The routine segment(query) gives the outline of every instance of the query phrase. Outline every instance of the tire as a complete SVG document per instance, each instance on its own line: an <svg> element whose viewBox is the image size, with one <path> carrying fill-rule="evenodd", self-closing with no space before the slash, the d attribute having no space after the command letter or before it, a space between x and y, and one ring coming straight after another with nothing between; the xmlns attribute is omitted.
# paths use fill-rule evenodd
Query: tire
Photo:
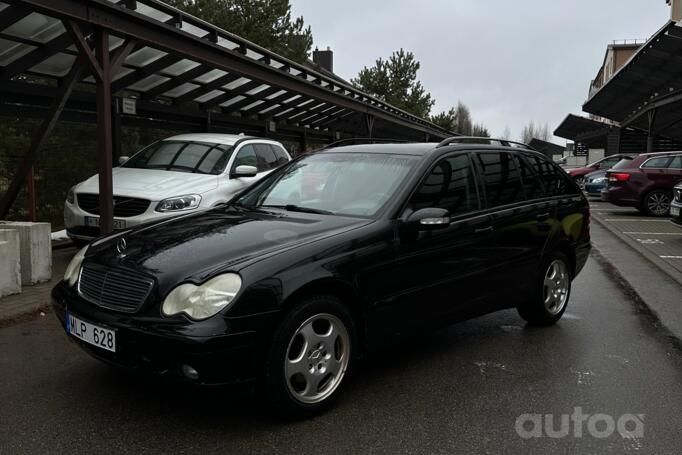
<svg viewBox="0 0 682 455"><path fill-rule="evenodd" d="M642 212L649 216L656 217L660 217L667 216L670 211L670 206L672 199L672 194L668 191L658 189L660 190L653 190L647 193L642 199L641 208Z"/></svg>
<svg viewBox="0 0 682 455"><path fill-rule="evenodd" d="M352 367L357 344L356 326L349 310L339 299L330 295L316 295L305 298L286 315L278 328L268 351L264 383L267 399L277 413L287 418L304 418L311 417L325 410L331 405L345 383Z"/></svg>
<svg viewBox="0 0 682 455"><path fill-rule="evenodd" d="M572 276L568 258L562 252L556 252L543 261L538 273L534 295L531 300L517 307L520 316L530 324L537 326L548 326L557 322L562 316L566 309L570 296Z"/></svg>

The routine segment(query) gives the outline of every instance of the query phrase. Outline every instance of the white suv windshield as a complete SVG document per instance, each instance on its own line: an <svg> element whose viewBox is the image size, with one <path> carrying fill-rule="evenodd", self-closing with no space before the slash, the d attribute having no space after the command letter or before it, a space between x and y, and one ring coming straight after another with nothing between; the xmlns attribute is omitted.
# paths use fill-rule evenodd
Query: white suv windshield
<svg viewBox="0 0 682 455"><path fill-rule="evenodd" d="M237 200L237 204L249 207L272 207L295 211L325 213L351 216L372 217L387 203L403 183L407 175L417 161L416 157L403 155L346 153L331 153L327 152L309 156L293 163L281 172L267 178Z"/></svg>
<svg viewBox="0 0 682 455"><path fill-rule="evenodd" d="M211 143L180 141L161 141L151 145L136 154L121 166L126 168L157 169L172 171L208 174L219 174L223 172L231 154L233 147L228 145Z"/></svg>

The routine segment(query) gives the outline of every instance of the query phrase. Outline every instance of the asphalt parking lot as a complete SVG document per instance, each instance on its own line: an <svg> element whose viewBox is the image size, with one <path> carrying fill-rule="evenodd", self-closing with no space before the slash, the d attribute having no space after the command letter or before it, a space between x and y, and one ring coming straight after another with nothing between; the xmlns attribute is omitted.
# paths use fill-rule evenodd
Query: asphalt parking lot
<svg viewBox="0 0 682 455"><path fill-rule="evenodd" d="M314 419L294 423L272 417L251 389L189 388L113 370L89 357L70 342L51 312L35 320L0 329L0 452L9 454L42 453L548 453L676 453L682 444L679 429L682 425L682 356L677 344L609 274L608 268L593 257L576 281L567 313L558 325L543 329L528 328L512 309L399 343L364 360L335 408ZM643 415L644 438L624 438L616 433L608 437L576 436L574 426L567 437L519 438L514 425L521 414L551 414L558 421L578 408L585 414L603 413L616 419L625 414Z"/></svg>
<svg viewBox="0 0 682 455"><path fill-rule="evenodd" d="M644 255L662 269L682 283L682 229L671 223L669 218L661 218L647 217L634 208L621 208L605 202L598 201L591 201L591 209L593 217L612 233L627 244Z"/></svg>

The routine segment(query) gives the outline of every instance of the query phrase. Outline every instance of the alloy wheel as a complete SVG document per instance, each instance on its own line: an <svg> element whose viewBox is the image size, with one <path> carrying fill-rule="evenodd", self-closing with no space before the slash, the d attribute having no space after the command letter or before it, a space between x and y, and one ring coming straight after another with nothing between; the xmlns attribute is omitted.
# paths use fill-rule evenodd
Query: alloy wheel
<svg viewBox="0 0 682 455"><path fill-rule="evenodd" d="M294 333L288 345L285 360L285 375L288 388L293 397L300 402L310 404L318 403L329 397L339 386L346 372L350 356L350 340L347 329L341 320L332 314L323 313L311 317L304 321Z"/></svg>
<svg viewBox="0 0 682 455"><path fill-rule="evenodd" d="M650 213L658 216L662 216L667 214L670 208L671 199L669 195L663 192L653 192L647 196L647 207Z"/></svg>
<svg viewBox="0 0 682 455"><path fill-rule="evenodd" d="M562 261L557 259L550 264L545 275L544 282L544 289L543 294L545 307L549 314L553 315L557 315L563 310L567 303L570 286L570 276L566 264Z"/></svg>

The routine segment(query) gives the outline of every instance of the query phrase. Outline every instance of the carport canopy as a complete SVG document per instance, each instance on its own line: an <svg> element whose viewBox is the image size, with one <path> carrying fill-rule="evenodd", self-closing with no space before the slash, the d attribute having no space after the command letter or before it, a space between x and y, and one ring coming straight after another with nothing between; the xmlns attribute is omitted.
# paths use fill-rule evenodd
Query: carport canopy
<svg viewBox="0 0 682 455"><path fill-rule="evenodd" d="M676 140L682 140L682 23L671 21L654 34L622 68L584 104L583 111L619 122L622 127L633 127L646 131L650 138L659 135Z"/></svg>
<svg viewBox="0 0 682 455"><path fill-rule="evenodd" d="M37 155L44 140L60 117L75 121L96 121L98 133L97 154L99 172L101 229L103 233L111 232L113 223L112 166L112 101L120 97L136 106L125 118L131 124L146 126L155 121L183 125L204 125L215 130L238 131L275 137L298 138L303 144L308 137L327 143L346 137L370 137L383 136L416 141L439 140L454 134L426 120L407 113L361 91L340 79L294 62L156 0L1 0L0 5L0 113L44 117L41 133L36 136L0 203L0 219L6 215Z"/></svg>

